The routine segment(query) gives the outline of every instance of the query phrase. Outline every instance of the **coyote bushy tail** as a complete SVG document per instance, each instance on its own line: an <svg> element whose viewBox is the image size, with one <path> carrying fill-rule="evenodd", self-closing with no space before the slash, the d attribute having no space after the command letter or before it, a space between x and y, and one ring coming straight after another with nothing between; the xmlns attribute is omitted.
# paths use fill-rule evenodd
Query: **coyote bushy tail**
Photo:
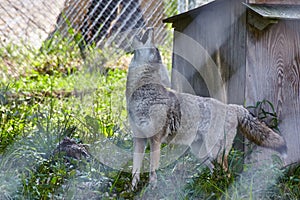
<svg viewBox="0 0 300 200"><path fill-rule="evenodd" d="M241 106L237 109L237 115L238 119L239 129L246 138L258 145L264 147L272 149L277 151L282 154L286 154L287 150L286 142L285 139L270 128L263 122L262 122L257 118L252 115L248 110Z"/></svg>

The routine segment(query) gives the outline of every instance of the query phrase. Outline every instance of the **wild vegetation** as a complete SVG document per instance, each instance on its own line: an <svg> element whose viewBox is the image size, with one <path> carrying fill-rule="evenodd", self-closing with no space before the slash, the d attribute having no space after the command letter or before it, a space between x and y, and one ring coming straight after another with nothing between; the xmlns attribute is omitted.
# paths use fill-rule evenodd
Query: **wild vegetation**
<svg viewBox="0 0 300 200"><path fill-rule="evenodd" d="M159 170L158 175L159 182L155 190L147 187L147 174L143 175L141 183L136 191L131 191L131 177L130 168L132 164L130 158L121 166L117 166L118 159L124 158L117 149L112 147L117 147L131 154L132 142L125 105L125 93L126 71L131 55L124 52L123 56L115 57L109 53L113 49L103 50L91 48L89 58L84 61L81 57L76 41L71 42L56 35L53 39L46 41L41 48L37 50L29 47L10 45L0 48L0 174L0 199L83 199L87 197L91 199L131 199L135 198L148 199L254 199L261 197L268 199L299 199L300 173L298 165L282 169L276 167L281 163L277 157L273 158L274 164L256 168L249 164L244 164L244 159L251 151L246 153L233 149L230 155L230 167L228 172L224 172L220 166L216 165L216 169L213 174L193 157L188 151L175 162L164 168ZM88 146L89 155L78 158L69 156L64 153L60 154L54 153L65 137L71 138L79 145ZM271 115L271 121L276 130L279 122L270 102L262 101L253 107L265 118ZM170 52L162 50L165 60L170 67ZM261 180L261 176L267 174L269 179ZM265 111L267 106L271 107L270 112Z"/></svg>

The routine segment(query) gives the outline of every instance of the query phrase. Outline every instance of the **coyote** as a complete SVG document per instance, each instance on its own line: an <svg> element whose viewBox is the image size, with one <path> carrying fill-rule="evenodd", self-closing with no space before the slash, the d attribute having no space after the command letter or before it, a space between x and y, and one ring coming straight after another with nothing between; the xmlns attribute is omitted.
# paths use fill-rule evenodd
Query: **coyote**
<svg viewBox="0 0 300 200"><path fill-rule="evenodd" d="M284 154L287 150L285 139L250 114L248 110L241 106L232 104L225 104L213 98L206 98L185 93L180 93L173 90L169 89L170 83L166 68L163 64L159 51L154 44L154 36L153 29L148 29L141 38L135 37L132 43L134 50L134 55L129 67L126 86L126 100L129 122L133 133L134 147L133 164L132 175L133 173L132 186L134 190L140 178L140 169L141 167L147 140L150 139L150 173L149 182L155 185L157 177L156 170L158 169L160 156L160 147L163 142L186 145L189 146L193 154L201 160L213 171L213 166L211 162L216 159L226 170L228 166L227 157L230 150L238 128L247 139L261 146L273 149Z"/></svg>

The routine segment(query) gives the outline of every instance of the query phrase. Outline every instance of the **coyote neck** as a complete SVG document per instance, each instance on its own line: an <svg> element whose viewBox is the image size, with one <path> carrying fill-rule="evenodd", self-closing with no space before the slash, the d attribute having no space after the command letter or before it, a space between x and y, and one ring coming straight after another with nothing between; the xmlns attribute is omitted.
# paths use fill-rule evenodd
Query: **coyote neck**
<svg viewBox="0 0 300 200"><path fill-rule="evenodd" d="M159 72L159 68L156 64L156 66L153 66L149 64L146 64L135 67L129 67L127 78L126 91L126 97L130 97L133 92L140 87L146 84L152 83L164 85L160 74Z"/></svg>

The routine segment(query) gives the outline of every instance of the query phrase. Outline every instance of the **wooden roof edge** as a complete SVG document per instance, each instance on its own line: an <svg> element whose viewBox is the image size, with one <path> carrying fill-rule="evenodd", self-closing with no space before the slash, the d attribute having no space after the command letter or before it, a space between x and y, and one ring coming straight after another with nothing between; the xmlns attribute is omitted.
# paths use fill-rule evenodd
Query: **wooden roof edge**
<svg viewBox="0 0 300 200"><path fill-rule="evenodd" d="M211 4L217 1L221 1L219 0L210 0L210 1L203 4L195 8L179 14L163 19L163 23L173 23L178 20L180 19L184 19L185 18L190 17L196 14L198 11L199 10L206 6Z"/></svg>
<svg viewBox="0 0 300 200"><path fill-rule="evenodd" d="M265 18L278 19L286 19L291 20L300 19L300 5L282 4L256 4L242 3L246 6L251 10L258 14L259 15Z"/></svg>
<svg viewBox="0 0 300 200"><path fill-rule="evenodd" d="M300 19L300 17L298 17L298 11L300 16L300 0L299 3L295 3L295 4L283 2L282 3L276 2L278 3L271 2L267 4L265 3L242 3L245 5L250 9L262 16L265 17L269 18L286 19ZM173 23L179 20L187 18L190 18L196 15L199 10L205 7L221 0L212 0L208 2L188 11L163 19L163 23ZM269 15L262 12L260 11L263 9L267 9L269 7L277 8L279 10L283 10L287 12L291 12L291 15L281 16L277 14L273 15L275 12ZM260 8L262 9L258 9L259 8Z"/></svg>
<svg viewBox="0 0 300 200"><path fill-rule="evenodd" d="M277 5L300 5L300 1L298 0L248 0L248 3L251 4L262 4Z"/></svg>

